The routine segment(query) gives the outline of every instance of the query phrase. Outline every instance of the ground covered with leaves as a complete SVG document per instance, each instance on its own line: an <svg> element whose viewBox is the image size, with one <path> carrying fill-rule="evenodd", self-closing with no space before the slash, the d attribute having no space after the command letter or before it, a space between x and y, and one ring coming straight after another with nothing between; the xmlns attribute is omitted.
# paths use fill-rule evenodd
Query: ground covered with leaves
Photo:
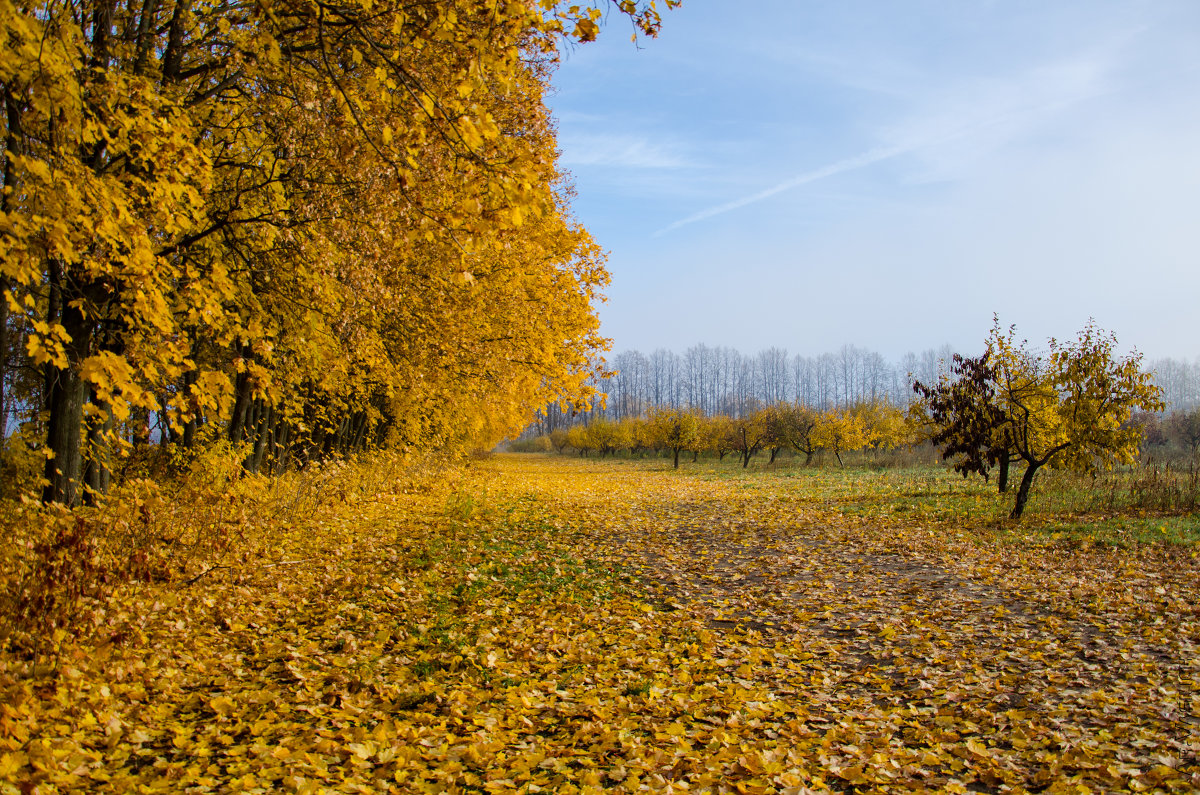
<svg viewBox="0 0 1200 795"><path fill-rule="evenodd" d="M69 631L52 632L53 650L12 632L0 662L0 784L3 791L595 792L600 791L822 792L933 791L1023 792L1194 791L1200 788L1200 622L1197 615L1200 567L1193 546L1180 543L1096 543L1086 538L957 523L950 513L895 511L896 494L875 510L853 510L806 477L740 476L669 470L661 462L604 462L525 455L475 463L470 470L358 487L348 469L309 503L240 503L233 542L190 557L165 574L125 580L103 598L81 596ZM169 506L148 506L145 524L157 527L169 525Z"/></svg>

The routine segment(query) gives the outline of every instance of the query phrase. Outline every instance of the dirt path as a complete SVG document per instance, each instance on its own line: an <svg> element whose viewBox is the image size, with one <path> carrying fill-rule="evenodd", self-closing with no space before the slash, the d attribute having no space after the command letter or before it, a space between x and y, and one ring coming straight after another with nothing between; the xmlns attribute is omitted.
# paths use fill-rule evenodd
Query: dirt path
<svg viewBox="0 0 1200 795"><path fill-rule="evenodd" d="M513 469L513 487L573 527L583 547L620 561L659 612L680 626L704 627L701 651L732 676L735 685L764 688L777 718L786 723L826 777L845 791L1053 792L1200 791L1200 563L1189 548L1146 544L1117 549L1012 533L970 536L946 521L927 526L895 516L853 517L805 492L805 479L679 473L638 465L548 460Z"/></svg>
<svg viewBox="0 0 1200 795"><path fill-rule="evenodd" d="M1194 562L1159 554L1133 558L1112 550L1034 549L931 536L917 528L848 527L776 524L731 513L728 503L667 502L642 510L616 529L615 546L655 593L657 605L701 618L720 635L719 654L737 654L746 642L776 649L776 664L758 675L782 695L820 692L816 716L833 724L839 714L902 714L936 738L964 721L1009 749L1028 741L1044 725L1066 730L1037 753L1043 764L1022 772L1035 786L1049 786L1067 760L1114 751L1133 760L1137 745L1150 744L1166 768L1195 767L1200 760L1200 660L1195 603L1185 599L1196 587ZM816 683L810 667L796 667L797 661L815 661L822 674Z"/></svg>

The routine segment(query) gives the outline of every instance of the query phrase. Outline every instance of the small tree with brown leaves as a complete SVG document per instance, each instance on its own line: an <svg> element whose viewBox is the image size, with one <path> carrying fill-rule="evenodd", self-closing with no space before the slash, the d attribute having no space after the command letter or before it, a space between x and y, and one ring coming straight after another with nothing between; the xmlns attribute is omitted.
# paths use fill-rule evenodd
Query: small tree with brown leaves
<svg viewBox="0 0 1200 795"><path fill-rule="evenodd" d="M1010 447L1005 429L1007 418L997 401L996 390L999 368L992 362L989 352L978 357L968 358L954 353L950 377L945 377L935 387L914 381L913 389L921 398L928 418L935 428L930 440L942 449L942 459L955 459L953 469L965 476L975 472L988 480L990 469L999 463L998 490L1003 494L1007 489L1010 454Z"/></svg>

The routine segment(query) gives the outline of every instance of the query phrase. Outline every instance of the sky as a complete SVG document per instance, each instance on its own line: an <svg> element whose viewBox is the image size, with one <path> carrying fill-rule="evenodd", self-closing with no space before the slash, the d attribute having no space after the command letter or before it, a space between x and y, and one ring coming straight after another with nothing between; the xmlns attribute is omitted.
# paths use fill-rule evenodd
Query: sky
<svg viewBox="0 0 1200 795"><path fill-rule="evenodd" d="M810 356L852 344L895 358L948 343L967 354L981 350L995 314L1032 343L1071 337L1091 319L1150 358L1200 355L1200 3L1195 0L846 0L757 0L745 3L686 0L681 8L665 13L661 36L634 46L628 22L611 13L598 41L573 48L563 57L549 102L559 127L560 164L573 175L575 214L609 253L610 286L599 316L617 351L723 344L750 353L773 345Z"/></svg>

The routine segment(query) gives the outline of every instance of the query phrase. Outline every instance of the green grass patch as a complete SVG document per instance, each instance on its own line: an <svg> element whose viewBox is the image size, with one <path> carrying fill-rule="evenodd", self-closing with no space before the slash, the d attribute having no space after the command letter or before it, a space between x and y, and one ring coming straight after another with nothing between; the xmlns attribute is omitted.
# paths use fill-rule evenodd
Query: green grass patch
<svg viewBox="0 0 1200 795"><path fill-rule="evenodd" d="M1128 516L1118 515L1109 517L1050 517L1010 531L1019 533L1023 537L1045 536L1050 540L1087 540L1097 543L1120 547L1136 544L1165 543L1187 546L1200 545L1200 517L1195 515L1167 516Z"/></svg>
<svg viewBox="0 0 1200 795"><path fill-rule="evenodd" d="M1200 519L1195 509L1196 474L1186 468L1174 470L1145 465L1127 467L1091 476L1049 469L1038 472L1023 521L1015 526L1009 519L1024 467L1017 464L1011 469L1008 492L999 494L995 472L987 482L975 475L965 478L942 463L883 466L867 457L843 468L829 465L804 466L801 460L782 460L771 466L758 459L745 469L738 460L728 456L725 461L706 459L680 466L678 477L696 477L730 486L749 499L786 500L796 505L847 518L879 523L946 526L962 530L1001 531L1009 537L1090 539L1105 544L1163 543L1200 545ZM663 468L659 462L644 462L639 465L655 471Z"/></svg>

